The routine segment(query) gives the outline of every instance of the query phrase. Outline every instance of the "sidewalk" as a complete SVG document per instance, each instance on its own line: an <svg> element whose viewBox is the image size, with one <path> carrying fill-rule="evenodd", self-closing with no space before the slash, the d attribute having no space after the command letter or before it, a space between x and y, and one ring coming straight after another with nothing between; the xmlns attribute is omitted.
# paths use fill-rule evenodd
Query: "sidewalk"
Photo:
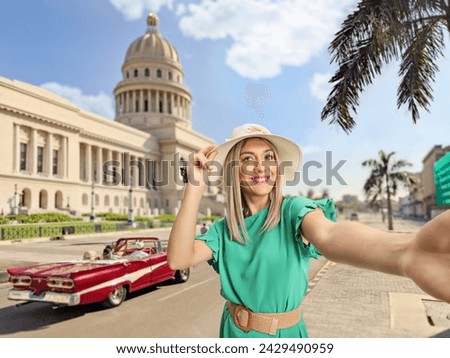
<svg viewBox="0 0 450 358"><path fill-rule="evenodd" d="M356 268L346 265L329 262L317 275L310 285L310 290L303 303L304 317L308 327L310 338L348 338L361 337L368 338L372 337L377 338L401 337L406 338L443 337L450 338L450 304L438 301L426 294L409 279L402 277ZM399 232L415 232L423 223L399 220L394 222L394 231ZM384 224L375 216L364 216L359 220L364 223L385 230Z"/></svg>

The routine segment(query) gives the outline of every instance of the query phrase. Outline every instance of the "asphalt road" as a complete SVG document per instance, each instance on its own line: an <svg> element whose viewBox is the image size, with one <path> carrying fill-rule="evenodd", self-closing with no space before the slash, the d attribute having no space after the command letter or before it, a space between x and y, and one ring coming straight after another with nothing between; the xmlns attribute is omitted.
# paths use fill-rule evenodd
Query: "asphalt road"
<svg viewBox="0 0 450 358"><path fill-rule="evenodd" d="M6 299L8 289L12 286L7 283L0 284L0 337L57 338L61 337L76 338L101 338L190 337L218 337L219 322L225 300L220 296L220 284L218 276L207 263L192 268L190 280L182 285L169 282L130 295L122 305L113 309L105 309L99 304L74 307L65 307L54 309L50 304L32 303L16 307L16 303ZM29 263L40 263L81 258L84 251L91 250L101 252L105 244L117 239L120 235L115 234L100 234L54 241L33 241L0 245L0 270ZM170 229L154 229L125 234L121 236L156 236L163 240L167 240ZM310 281L328 261L327 259L311 260Z"/></svg>

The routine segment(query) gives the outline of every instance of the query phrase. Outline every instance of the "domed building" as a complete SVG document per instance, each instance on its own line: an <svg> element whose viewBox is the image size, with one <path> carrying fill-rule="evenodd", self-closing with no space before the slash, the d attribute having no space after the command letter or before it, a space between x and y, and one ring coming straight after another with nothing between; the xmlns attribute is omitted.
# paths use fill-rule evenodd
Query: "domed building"
<svg viewBox="0 0 450 358"><path fill-rule="evenodd" d="M127 51L122 69L122 80L116 87L114 91L116 102L116 121L129 125L147 132L151 132L160 138L165 138L173 136L173 132L166 129L175 125L191 129L191 115L190 111L191 95L189 91L183 83L184 74L177 51L170 43L161 36L158 29L158 19L156 15L150 14L147 19L148 28L145 34L132 42Z"/></svg>
<svg viewBox="0 0 450 358"><path fill-rule="evenodd" d="M208 145L213 144L213 140L192 129L190 90L183 84L184 74L179 56L173 45L160 34L158 17L154 14L148 14L146 32L129 45L121 70L122 78L113 91L115 100L115 121L110 120L79 108L69 101L46 90L23 82L0 77L0 135L3 145L3 154L0 159L0 209L2 214L64 211L78 215L110 212L126 214L131 211L138 216L152 216L164 213L177 213L181 202L184 185L180 170L191 154ZM223 203L212 187L205 196L201 210L204 214L223 214Z"/></svg>

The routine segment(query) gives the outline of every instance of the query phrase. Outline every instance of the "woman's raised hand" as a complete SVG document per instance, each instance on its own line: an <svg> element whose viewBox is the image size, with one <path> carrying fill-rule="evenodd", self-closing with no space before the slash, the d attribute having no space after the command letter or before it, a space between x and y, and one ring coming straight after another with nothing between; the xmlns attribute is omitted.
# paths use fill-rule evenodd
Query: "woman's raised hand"
<svg viewBox="0 0 450 358"><path fill-rule="evenodd" d="M194 155L193 160L189 162L187 170L188 170L188 185L191 187L195 187L200 189L204 189L208 181L209 172L211 169L213 160L217 154L216 146L212 145L204 148L199 151Z"/></svg>

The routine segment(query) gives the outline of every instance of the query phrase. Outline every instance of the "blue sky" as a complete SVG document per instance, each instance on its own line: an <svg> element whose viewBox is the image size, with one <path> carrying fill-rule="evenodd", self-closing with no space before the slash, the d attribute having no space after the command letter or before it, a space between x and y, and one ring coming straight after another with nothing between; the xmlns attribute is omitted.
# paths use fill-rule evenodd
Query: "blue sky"
<svg viewBox="0 0 450 358"><path fill-rule="evenodd" d="M344 194L354 194L363 197L362 186L369 172L360 165L363 160L377 157L378 150L395 151L398 157L413 162L412 171L421 171L423 158L435 144L450 145L450 117L448 109L450 91L447 84L450 73L449 60L442 60L434 88L435 99L428 113L422 110L420 123L413 125L406 108L396 109L397 65L393 64L386 67L383 74L363 93L357 116L357 126L349 135L339 128L320 121L320 114L330 88L327 82L334 70L326 48L346 15L355 8L356 0L244 0L189 1L171 0L70 0L15 0L2 5L3 16L0 25L0 76L41 86L67 98L82 108L113 119L113 89L122 76L120 71L128 45L146 31L146 15L156 11L160 19L160 33L178 49L185 74L185 83L193 94L192 116L193 128L221 143L235 126L248 122L260 123L278 134L286 136L298 143L304 151L304 161L317 161L323 165L322 169L310 168L309 179L324 181L313 188L317 193L326 187L337 200ZM339 183L335 178L326 185L326 151L332 152L332 167L345 160L339 172L346 184ZM307 186L302 179L298 185L285 188L289 194L307 193ZM261 94L265 98L259 107L250 99Z"/></svg>

